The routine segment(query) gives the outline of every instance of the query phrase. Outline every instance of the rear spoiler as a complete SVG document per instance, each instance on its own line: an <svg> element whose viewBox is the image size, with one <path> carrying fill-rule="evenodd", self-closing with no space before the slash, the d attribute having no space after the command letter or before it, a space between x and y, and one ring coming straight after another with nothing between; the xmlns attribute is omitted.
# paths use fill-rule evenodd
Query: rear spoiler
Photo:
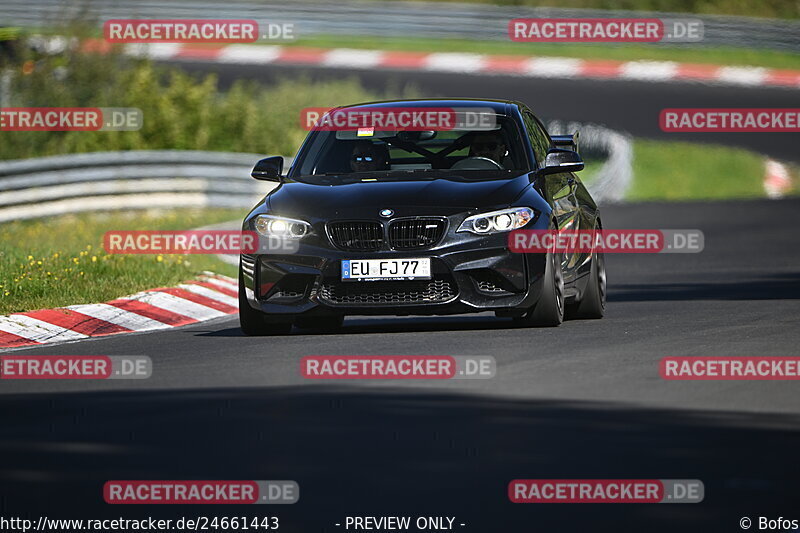
<svg viewBox="0 0 800 533"><path fill-rule="evenodd" d="M577 130L574 134L560 135L551 135L552 142L556 148L566 149L578 152L578 147L579 133Z"/></svg>

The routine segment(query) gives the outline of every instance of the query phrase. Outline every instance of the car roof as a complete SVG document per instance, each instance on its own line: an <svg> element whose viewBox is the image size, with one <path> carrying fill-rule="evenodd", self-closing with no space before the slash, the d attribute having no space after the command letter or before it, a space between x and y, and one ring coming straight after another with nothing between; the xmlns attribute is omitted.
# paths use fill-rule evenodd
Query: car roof
<svg viewBox="0 0 800 533"><path fill-rule="evenodd" d="M421 108L432 107L489 108L499 115L507 115L509 107L518 107L523 105L515 101L495 99L471 99L461 98L457 99L447 98L435 98L433 99L417 99L393 100L370 102L342 106L338 109L344 109L354 107L372 107L376 108L387 107L417 107Z"/></svg>

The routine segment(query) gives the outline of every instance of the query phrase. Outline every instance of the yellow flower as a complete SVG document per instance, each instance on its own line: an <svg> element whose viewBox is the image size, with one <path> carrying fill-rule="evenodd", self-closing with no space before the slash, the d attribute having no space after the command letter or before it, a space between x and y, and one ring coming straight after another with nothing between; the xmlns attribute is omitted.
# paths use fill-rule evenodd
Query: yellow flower
<svg viewBox="0 0 800 533"><path fill-rule="evenodd" d="M79 263L79 259L77 257L75 257L73 258L72 259L75 264L77 264Z"/></svg>
<svg viewBox="0 0 800 533"><path fill-rule="evenodd" d="M42 265L42 261L40 259L38 262L37 260L37 265L41 265L40 266Z"/></svg>
<svg viewBox="0 0 800 533"><path fill-rule="evenodd" d="M156 258L157 263L158 262L162 262L163 261L163 257L162 255L158 255Z"/></svg>
<svg viewBox="0 0 800 533"><path fill-rule="evenodd" d="M54 258L58 258L59 257L59 253L57 252L55 253L54 253L52 257Z"/></svg>
<svg viewBox="0 0 800 533"><path fill-rule="evenodd" d="M32 260L35 258L31 255L28 255L27 258L28 260Z"/></svg>
<svg viewBox="0 0 800 533"><path fill-rule="evenodd" d="M88 245L87 245L86 249L89 250L93 249L92 248L92 245L90 244Z"/></svg>
<svg viewBox="0 0 800 533"><path fill-rule="evenodd" d="M92 256L92 262L97 262L97 256Z"/></svg>

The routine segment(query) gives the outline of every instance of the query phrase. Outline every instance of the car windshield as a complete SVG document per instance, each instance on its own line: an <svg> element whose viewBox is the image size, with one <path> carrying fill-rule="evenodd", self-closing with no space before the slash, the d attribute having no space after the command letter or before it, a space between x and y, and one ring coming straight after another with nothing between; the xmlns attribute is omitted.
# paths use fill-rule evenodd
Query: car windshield
<svg viewBox="0 0 800 533"><path fill-rule="evenodd" d="M490 129L456 129L440 131L314 131L307 147L300 155L293 172L296 178L322 176L359 180L374 178L411 178L428 179L456 175L469 178L504 178L526 170L528 166L519 130L513 120L497 115L495 125Z"/></svg>

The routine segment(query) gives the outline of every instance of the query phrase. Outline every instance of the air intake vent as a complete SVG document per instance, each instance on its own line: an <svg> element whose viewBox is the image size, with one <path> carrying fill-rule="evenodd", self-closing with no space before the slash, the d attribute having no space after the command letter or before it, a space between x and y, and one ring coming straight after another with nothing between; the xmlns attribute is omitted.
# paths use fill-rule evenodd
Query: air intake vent
<svg viewBox="0 0 800 533"><path fill-rule="evenodd" d="M450 300L456 296L457 292L453 280L448 278L440 278L431 280L419 281L409 281L365 282L361 283L347 282L333 282L322 285L319 294L320 299L330 304L339 305L392 305L441 303Z"/></svg>
<svg viewBox="0 0 800 533"><path fill-rule="evenodd" d="M376 251L382 248L384 243L383 228L379 222L357 221L349 222L333 222L328 224L328 232L334 246L342 250L349 251Z"/></svg>
<svg viewBox="0 0 800 533"><path fill-rule="evenodd" d="M446 228L446 221L442 219L432 218L421 218L417 219L401 219L390 222L389 233L390 244L393 249L400 250L412 250L430 247L438 243L443 236Z"/></svg>

